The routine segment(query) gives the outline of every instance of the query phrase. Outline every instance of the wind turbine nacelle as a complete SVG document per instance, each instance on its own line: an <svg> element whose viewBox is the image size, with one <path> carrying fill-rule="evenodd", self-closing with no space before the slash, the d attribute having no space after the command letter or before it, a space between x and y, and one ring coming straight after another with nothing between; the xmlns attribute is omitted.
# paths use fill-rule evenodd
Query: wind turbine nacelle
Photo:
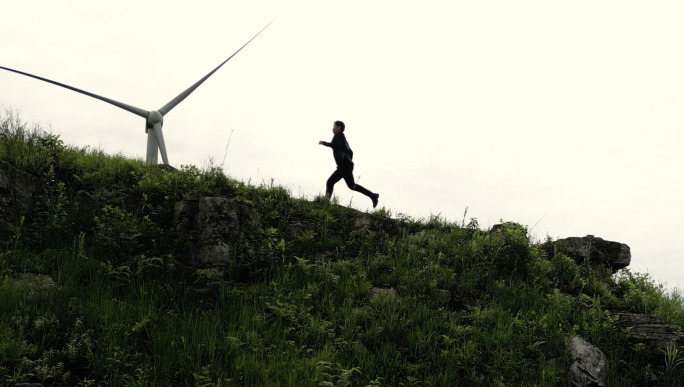
<svg viewBox="0 0 684 387"><path fill-rule="evenodd" d="M150 111L147 118L146 125L146 133L148 133L149 129L153 129L154 124L160 123L163 127L163 118L162 114L155 110L156 111Z"/></svg>

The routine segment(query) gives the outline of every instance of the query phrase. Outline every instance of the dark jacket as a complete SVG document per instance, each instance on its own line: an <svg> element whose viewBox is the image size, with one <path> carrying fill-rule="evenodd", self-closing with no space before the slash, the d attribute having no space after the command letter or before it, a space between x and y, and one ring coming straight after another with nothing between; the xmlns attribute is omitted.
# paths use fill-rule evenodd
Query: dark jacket
<svg viewBox="0 0 684 387"><path fill-rule="evenodd" d="M335 134L331 142L323 142L323 146L324 145L333 149L333 153L335 161L338 167L352 167L354 164L352 160L353 158L353 152L350 147L343 132L338 132L340 133Z"/></svg>

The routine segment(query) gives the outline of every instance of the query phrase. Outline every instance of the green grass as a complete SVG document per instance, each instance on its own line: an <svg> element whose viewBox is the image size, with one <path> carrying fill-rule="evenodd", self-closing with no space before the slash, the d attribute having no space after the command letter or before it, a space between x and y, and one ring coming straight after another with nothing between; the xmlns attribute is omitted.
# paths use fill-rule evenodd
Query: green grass
<svg viewBox="0 0 684 387"><path fill-rule="evenodd" d="M0 118L0 159L40 178L41 186L33 215L15 228L14 236L0 244L0 386L32 381L56 386L570 386L567 373L571 360L565 346L568 336L577 334L600 348L609 357L608 386L647 386L651 371L670 387L682 381L681 349L658 362L649 359L643 346L632 344L616 325L615 312L626 310L657 314L668 323L684 326L684 304L681 294L667 293L646 275L626 271L603 284L592 272L553 250L551 243L530 241L526 227L509 222L499 238L479 229L476 219L455 223L436 217L419 220L400 215L392 232L373 232L352 227L360 213L323 198L294 198L287 189L269 184L254 186L229 178L215 165L201 169L188 165L174 172L95 149L64 145L59 137L25 125L12 111ZM234 240L235 262L224 278L184 264L181 246L173 229L173 206L191 189L228 197L254 208L262 215L261 231ZM56 290L38 297L12 284L23 272L50 275L58 286ZM313 228L290 240L286 227L294 220L305 221ZM373 287L392 288L396 291L374 297ZM384 207L371 215L390 219L392 212Z"/></svg>

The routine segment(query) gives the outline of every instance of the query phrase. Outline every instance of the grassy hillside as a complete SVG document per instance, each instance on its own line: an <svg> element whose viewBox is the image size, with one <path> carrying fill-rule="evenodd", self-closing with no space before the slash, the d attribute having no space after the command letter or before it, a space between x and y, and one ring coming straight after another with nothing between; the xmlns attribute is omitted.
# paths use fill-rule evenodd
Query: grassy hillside
<svg viewBox="0 0 684 387"><path fill-rule="evenodd" d="M651 374L658 375L661 385L677 386L684 377L683 367L651 360L643 345L635 345L616 324L615 311L630 310L659 315L666 323L684 326L684 302L679 294L667 294L646 275L625 271L605 283L598 281L591 270L556 252L549 241L530 241L525 227L508 222L498 238L479 228L475 219L454 223L436 217L418 220L398 215L388 230L373 231L353 224L362 213L319 197L310 200L294 197L284 188L267 184L254 186L226 177L219 167L184 166L175 172L94 149L63 145L58 136L31 129L10 112L0 119L0 159L41 179L34 211L0 246L0 385L14 386L18 382L37 382L52 386L570 386L567 374L571 360L566 348L567 336L578 335L600 348L609 358L608 386L652 386ZM188 265L173 224L173 206L191 190L200 190L251 206L261 214L261 230L234 240L235 262L225 276ZM58 287L38 292L39 286L19 286L27 273L48 275ZM310 227L296 236L289 236L288 227L295 219ZM379 219L393 218L389 210L381 209L371 214Z"/></svg>

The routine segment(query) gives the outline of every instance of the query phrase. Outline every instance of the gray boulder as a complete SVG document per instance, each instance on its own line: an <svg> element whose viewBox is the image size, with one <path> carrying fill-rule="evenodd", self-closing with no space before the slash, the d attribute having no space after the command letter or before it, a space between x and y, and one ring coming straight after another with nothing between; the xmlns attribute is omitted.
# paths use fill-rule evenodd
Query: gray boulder
<svg viewBox="0 0 684 387"><path fill-rule="evenodd" d="M578 265L589 264L600 278L606 278L613 274L618 270L629 266L631 259L630 249L628 245L617 242L607 241L592 235L588 235L584 237L572 237L558 240L554 243L558 251L573 259Z"/></svg>
<svg viewBox="0 0 684 387"><path fill-rule="evenodd" d="M37 178L16 168L5 162L0 160L0 239L4 239L8 237L12 236L12 226L18 225L22 217L32 214L34 198L37 193L39 180Z"/></svg>
<svg viewBox="0 0 684 387"><path fill-rule="evenodd" d="M28 299L33 301L48 298L52 294L57 291L58 288L53 279L49 276L40 274L28 273L23 273L12 280L12 286L21 293L25 294Z"/></svg>
<svg viewBox="0 0 684 387"><path fill-rule="evenodd" d="M222 272L226 268L230 267L232 258L231 244L240 233L256 232L260 225L260 216L254 209L224 197L206 196L207 193L193 191L187 195L186 199L175 204L175 225L177 234L186 241L186 251L189 263L197 265L203 268L215 268Z"/></svg>
<svg viewBox="0 0 684 387"><path fill-rule="evenodd" d="M570 373L571 381L574 386L581 387L606 386L607 366L608 362L604 353L599 349L579 337L574 336L568 340L569 348L573 362L570 368Z"/></svg>
<svg viewBox="0 0 684 387"><path fill-rule="evenodd" d="M684 346L684 334L679 326L665 324L659 317L649 315L634 313L618 313L618 325L623 328L630 328L629 337L635 341L646 345L654 359L664 360L664 352L669 345Z"/></svg>

